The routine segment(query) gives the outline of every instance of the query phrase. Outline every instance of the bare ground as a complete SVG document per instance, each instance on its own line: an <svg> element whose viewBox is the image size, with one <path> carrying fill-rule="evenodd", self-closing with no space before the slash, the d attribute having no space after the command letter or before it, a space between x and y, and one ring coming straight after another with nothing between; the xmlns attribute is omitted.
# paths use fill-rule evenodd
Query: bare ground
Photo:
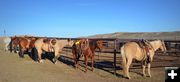
<svg viewBox="0 0 180 82"><path fill-rule="evenodd" d="M69 59L69 57L71 58L71 55L67 55L66 51L65 53L66 55L59 60L57 64L53 64L50 60L46 59L45 58L45 63L37 63L32 60L27 54L24 59L20 58L17 54L3 51L2 46L1 44L0 49L0 82L164 82L165 75L164 68L166 66L180 66L180 57L173 55L175 56L156 55L152 64L152 66L151 70L152 76L151 78L147 77L142 77L141 74L141 67L139 63L133 63L130 70L131 70L130 75L133 79L129 80L122 77L122 71L120 61L116 61L118 62L117 67L117 76L114 75L113 72L112 68L107 67L100 64L111 65L112 65L112 58L106 58L101 56L108 56L106 55L113 57L113 55L108 53L104 53L100 54L99 61L96 55L96 63L95 68L94 72L90 71L89 69L87 73L84 73L84 69L83 65L80 69L76 69L71 65L73 64L71 59ZM118 56L117 60L121 59L118 54L117 56Z"/></svg>

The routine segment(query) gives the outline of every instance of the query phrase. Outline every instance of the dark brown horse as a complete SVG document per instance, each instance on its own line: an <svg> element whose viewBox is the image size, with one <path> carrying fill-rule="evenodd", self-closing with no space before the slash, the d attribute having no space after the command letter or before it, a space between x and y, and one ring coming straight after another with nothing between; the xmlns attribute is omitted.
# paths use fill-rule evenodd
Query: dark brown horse
<svg viewBox="0 0 180 82"><path fill-rule="evenodd" d="M79 66L79 58L82 57L81 47L80 46L81 40L74 41L74 44L72 46L72 51L74 60L74 64L75 68L78 68Z"/></svg>
<svg viewBox="0 0 180 82"><path fill-rule="evenodd" d="M72 52L74 57L75 67L78 68L79 66L79 62L78 62L80 57L84 56L85 57L86 69L87 72L87 68L88 58L91 57L91 61L92 63L91 64L92 68L92 72L93 70L94 61L95 49L97 49L97 48L101 51L103 47L103 42L100 40L95 40L81 39L82 40L75 41L72 47Z"/></svg>

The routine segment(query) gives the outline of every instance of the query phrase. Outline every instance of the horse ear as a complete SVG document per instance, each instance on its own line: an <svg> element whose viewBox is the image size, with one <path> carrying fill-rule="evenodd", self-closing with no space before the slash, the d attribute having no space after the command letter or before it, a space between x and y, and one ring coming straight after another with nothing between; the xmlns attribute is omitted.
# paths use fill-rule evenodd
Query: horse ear
<svg viewBox="0 0 180 82"><path fill-rule="evenodd" d="M86 39L87 42L90 40Z"/></svg>

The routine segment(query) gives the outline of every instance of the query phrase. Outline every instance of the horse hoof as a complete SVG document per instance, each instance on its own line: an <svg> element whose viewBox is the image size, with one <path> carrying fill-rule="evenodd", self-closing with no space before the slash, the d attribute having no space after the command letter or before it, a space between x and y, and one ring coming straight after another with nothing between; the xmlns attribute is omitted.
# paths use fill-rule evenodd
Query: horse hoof
<svg viewBox="0 0 180 82"><path fill-rule="evenodd" d="M56 59L53 59L53 63L56 64Z"/></svg>
<svg viewBox="0 0 180 82"><path fill-rule="evenodd" d="M54 62L54 64L57 64L57 62Z"/></svg>
<svg viewBox="0 0 180 82"><path fill-rule="evenodd" d="M44 63L44 61L42 60L38 61L41 63Z"/></svg>
<svg viewBox="0 0 180 82"><path fill-rule="evenodd" d="M150 75L148 76L146 77L153 77Z"/></svg>
<svg viewBox="0 0 180 82"><path fill-rule="evenodd" d="M146 77L146 75L144 74L141 76Z"/></svg>
<svg viewBox="0 0 180 82"><path fill-rule="evenodd" d="M20 58L25 58L22 56L20 56Z"/></svg>
<svg viewBox="0 0 180 82"><path fill-rule="evenodd" d="M131 79L131 77L127 77L127 79Z"/></svg>

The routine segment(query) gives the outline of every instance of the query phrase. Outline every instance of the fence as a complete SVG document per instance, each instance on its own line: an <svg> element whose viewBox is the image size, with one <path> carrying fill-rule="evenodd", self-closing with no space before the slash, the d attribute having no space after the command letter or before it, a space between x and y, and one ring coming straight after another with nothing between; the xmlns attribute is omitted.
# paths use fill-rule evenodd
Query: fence
<svg viewBox="0 0 180 82"><path fill-rule="evenodd" d="M116 73L116 66L117 62L116 64L117 58L117 53L120 53L120 49L123 44L127 42L134 41L136 42L140 40L138 39L124 39L108 38L90 38L88 39L102 40L105 46L105 50L104 48L102 53L113 53L113 67L112 65L114 72L115 75ZM176 40L166 40L164 41L167 49L167 53L169 54L173 54L171 53L178 55L180 54L180 41ZM77 40L82 39L84 38L55 38L57 39L66 39ZM159 51L155 52L158 53L162 53ZM56 37L47 37L50 38L54 38Z"/></svg>

